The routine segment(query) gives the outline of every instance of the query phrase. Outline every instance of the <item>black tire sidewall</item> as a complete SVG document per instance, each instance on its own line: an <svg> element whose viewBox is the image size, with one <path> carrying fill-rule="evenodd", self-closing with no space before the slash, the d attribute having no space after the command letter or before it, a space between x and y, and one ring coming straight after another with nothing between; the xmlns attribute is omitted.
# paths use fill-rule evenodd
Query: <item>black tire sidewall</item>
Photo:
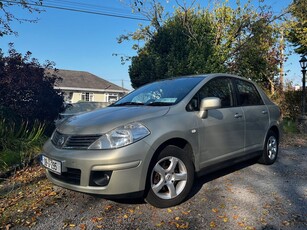
<svg viewBox="0 0 307 230"><path fill-rule="evenodd" d="M270 130L267 135L266 138L264 147L262 155L260 159L259 158L259 163L269 165L273 164L276 160L278 155L279 147L279 141L276 134L272 131ZM268 140L273 136L277 142L277 149L276 154L273 160L268 157L268 148L267 150Z"/></svg>
<svg viewBox="0 0 307 230"><path fill-rule="evenodd" d="M148 203L158 208L165 208L177 205L184 201L188 195L193 185L194 179L194 168L193 163L190 156L183 150L177 146L169 145L162 150L156 157L152 159L148 172L147 177L147 193L145 199ZM174 198L170 199L162 199L153 192L151 188L151 177L152 171L157 162L162 159L169 156L173 156L181 160L184 164L187 170L187 183L183 191L179 195Z"/></svg>

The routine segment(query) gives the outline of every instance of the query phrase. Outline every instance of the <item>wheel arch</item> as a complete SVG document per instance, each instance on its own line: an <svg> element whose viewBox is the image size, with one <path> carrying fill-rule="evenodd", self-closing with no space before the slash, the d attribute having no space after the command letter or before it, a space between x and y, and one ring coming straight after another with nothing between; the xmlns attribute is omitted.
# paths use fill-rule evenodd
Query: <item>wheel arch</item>
<svg viewBox="0 0 307 230"><path fill-rule="evenodd" d="M271 127L268 131L269 133L269 131L273 131L277 136L277 139L279 143L280 141L280 132L279 128L275 125Z"/></svg>
<svg viewBox="0 0 307 230"><path fill-rule="evenodd" d="M171 145L176 146L181 149L185 151L191 158L194 167L195 169L195 158L191 144L186 140L182 138L173 138L164 142L158 147L154 153L154 154L151 159L151 161L167 146Z"/></svg>
<svg viewBox="0 0 307 230"><path fill-rule="evenodd" d="M151 157L148 164L145 182L145 192L147 192L149 188L148 189L147 179L150 175L150 169L152 165L152 164L158 156L161 151L168 146L172 145L177 147L185 151L191 158L194 169L195 172L195 157L193 152L192 145L186 140L182 138L176 137L177 138L172 138L165 141L158 146Z"/></svg>

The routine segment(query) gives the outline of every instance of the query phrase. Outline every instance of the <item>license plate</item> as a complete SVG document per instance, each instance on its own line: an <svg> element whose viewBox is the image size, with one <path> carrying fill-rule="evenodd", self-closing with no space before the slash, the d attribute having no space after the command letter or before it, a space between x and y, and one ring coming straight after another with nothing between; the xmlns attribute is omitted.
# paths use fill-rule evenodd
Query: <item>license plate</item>
<svg viewBox="0 0 307 230"><path fill-rule="evenodd" d="M41 163L48 169L53 172L59 174L61 174L61 162L59 161L54 160L47 157L43 155L42 155L41 159Z"/></svg>

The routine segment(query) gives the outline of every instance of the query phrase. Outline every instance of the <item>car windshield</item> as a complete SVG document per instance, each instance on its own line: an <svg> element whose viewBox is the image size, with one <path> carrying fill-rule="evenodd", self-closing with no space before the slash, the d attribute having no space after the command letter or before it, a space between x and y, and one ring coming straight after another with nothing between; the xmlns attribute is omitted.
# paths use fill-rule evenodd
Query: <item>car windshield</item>
<svg viewBox="0 0 307 230"><path fill-rule="evenodd" d="M172 79L160 81L148 84L134 91L118 101L111 106L137 105L158 106L167 106L179 103L183 99L200 81L204 79L204 77L186 77L182 78Z"/></svg>

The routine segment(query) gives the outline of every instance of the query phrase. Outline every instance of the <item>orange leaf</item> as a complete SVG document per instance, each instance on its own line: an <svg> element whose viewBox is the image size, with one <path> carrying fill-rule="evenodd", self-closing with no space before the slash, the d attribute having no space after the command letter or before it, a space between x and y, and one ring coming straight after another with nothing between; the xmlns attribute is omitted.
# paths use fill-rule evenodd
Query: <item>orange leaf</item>
<svg viewBox="0 0 307 230"><path fill-rule="evenodd" d="M239 218L239 216L237 215L233 215L233 219L235 219L235 220Z"/></svg>
<svg viewBox="0 0 307 230"><path fill-rule="evenodd" d="M49 193L49 196L54 196L58 194L54 191L53 191Z"/></svg>

